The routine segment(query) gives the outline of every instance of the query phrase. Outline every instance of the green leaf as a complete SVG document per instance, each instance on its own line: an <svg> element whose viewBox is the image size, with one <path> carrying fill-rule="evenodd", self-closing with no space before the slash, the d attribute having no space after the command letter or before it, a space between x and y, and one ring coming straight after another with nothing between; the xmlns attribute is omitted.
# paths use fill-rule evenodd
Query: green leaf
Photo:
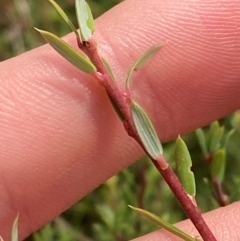
<svg viewBox="0 0 240 241"><path fill-rule="evenodd" d="M191 157L189 153L188 149L184 141L179 136L176 142L175 149L175 157L177 169L178 176L186 192L193 197L195 197L196 193L195 177L194 176L193 172L191 171L192 163Z"/></svg>
<svg viewBox="0 0 240 241"><path fill-rule="evenodd" d="M215 121L212 123L211 124L208 132L207 139L208 146L210 146L211 141L213 137L213 136L217 130L218 130L220 126L218 121Z"/></svg>
<svg viewBox="0 0 240 241"><path fill-rule="evenodd" d="M235 112L231 119L231 124L234 129L239 130L240 128L240 111L239 110Z"/></svg>
<svg viewBox="0 0 240 241"><path fill-rule="evenodd" d="M94 19L92 13L92 12L87 2L86 1L88 15L87 24L87 25L90 29L92 32L92 34L95 30L95 26Z"/></svg>
<svg viewBox="0 0 240 241"><path fill-rule="evenodd" d="M74 26L73 24L66 14L58 4L53 0L49 0L49 1L53 6L62 18L68 25L73 32L74 32L77 38L80 38L80 36L77 30Z"/></svg>
<svg viewBox="0 0 240 241"><path fill-rule="evenodd" d="M207 156L208 153L207 148L207 144L205 136L203 130L200 128L195 131L195 132L199 142L200 147L204 156Z"/></svg>
<svg viewBox="0 0 240 241"><path fill-rule="evenodd" d="M220 127L213 133L212 138L210 144L210 150L211 152L215 152L220 146L223 135L225 130L223 126L221 127Z"/></svg>
<svg viewBox="0 0 240 241"><path fill-rule="evenodd" d="M223 181L225 172L226 160L226 153L225 149L220 149L218 150L217 150L212 160L210 168L212 177L217 177L217 179L221 182Z"/></svg>
<svg viewBox="0 0 240 241"><path fill-rule="evenodd" d="M223 147L225 147L226 148L229 141L231 137L235 134L236 130L234 129L230 130L225 136L224 134L224 139L223 144L224 142Z"/></svg>
<svg viewBox="0 0 240 241"><path fill-rule="evenodd" d="M109 229L113 228L115 224L115 213L111 208L111 206L106 204L107 205L102 204L100 205L98 205L95 207L99 216L101 217L102 221L106 224Z"/></svg>
<svg viewBox="0 0 240 241"><path fill-rule="evenodd" d="M131 208L141 215L145 216L145 217L153 222L159 226L164 228L173 234L181 238L186 241L196 241L196 239L195 239L173 225L163 220L152 213L149 212L143 209L138 208L128 205Z"/></svg>
<svg viewBox="0 0 240 241"><path fill-rule="evenodd" d="M91 37L94 30L94 22L92 14L90 8L86 2L85 0L76 0L75 2L77 18L80 31L81 39L84 41L88 41Z"/></svg>
<svg viewBox="0 0 240 241"><path fill-rule="evenodd" d="M234 185L234 189L231 193L230 198L229 196L230 203L232 203L240 200L240 184L239 182Z"/></svg>
<svg viewBox="0 0 240 241"><path fill-rule="evenodd" d="M113 81L116 82L115 79L113 72L109 64L106 60L106 58L105 60L102 56L101 58L103 63L105 67L108 72L108 73Z"/></svg>
<svg viewBox="0 0 240 241"><path fill-rule="evenodd" d="M46 41L61 55L71 63L84 72L87 73L92 74L90 73L96 72L96 68L88 58L83 54L78 52L73 48L65 42L52 33L34 28L38 31L39 31Z"/></svg>
<svg viewBox="0 0 240 241"><path fill-rule="evenodd" d="M54 237L56 237L57 229L58 228L52 228L54 227L50 224L45 225L39 232L34 232L33 235L34 239L32 240L37 241L50 240L54 240ZM59 233L58 234L59 236Z"/></svg>
<svg viewBox="0 0 240 241"><path fill-rule="evenodd" d="M127 78L125 84L125 85L127 88L131 85L130 84L132 77L133 72L141 68L149 62L160 50L164 45L163 44L159 44L152 47L137 59L137 61L133 64L128 73Z"/></svg>
<svg viewBox="0 0 240 241"><path fill-rule="evenodd" d="M131 110L134 122L135 125L142 142L145 148L148 153L153 159L157 159L160 156L162 156L163 152L162 146L155 130L149 118L146 113L141 106L136 103L137 102L132 101L131 106Z"/></svg>
<svg viewBox="0 0 240 241"><path fill-rule="evenodd" d="M11 235L11 241L18 241L18 220L19 216L18 214L14 221L12 228Z"/></svg>

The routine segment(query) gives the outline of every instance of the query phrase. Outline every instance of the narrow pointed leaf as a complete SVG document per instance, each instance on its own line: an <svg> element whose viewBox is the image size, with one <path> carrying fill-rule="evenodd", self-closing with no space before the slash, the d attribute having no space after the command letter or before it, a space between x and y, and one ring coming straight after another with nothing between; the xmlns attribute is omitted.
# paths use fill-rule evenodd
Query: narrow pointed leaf
<svg viewBox="0 0 240 241"><path fill-rule="evenodd" d="M232 203L240 200L240 184L238 180L238 183L235 184L234 189L231 194L229 198L231 204Z"/></svg>
<svg viewBox="0 0 240 241"><path fill-rule="evenodd" d="M80 38L80 36L77 30L74 26L73 24L66 14L58 4L53 0L49 0L49 1L53 6L62 18L68 25L73 32L74 32L77 38Z"/></svg>
<svg viewBox="0 0 240 241"><path fill-rule="evenodd" d="M11 241L18 241L18 220L19 216L18 214L14 221L12 228L11 235Z"/></svg>
<svg viewBox="0 0 240 241"><path fill-rule="evenodd" d="M180 180L186 192L193 197L195 197L196 193L195 177L194 176L193 172L191 171L192 163L191 157L187 147L184 141L179 137L178 136L175 147L175 157L177 169L177 173Z"/></svg>
<svg viewBox="0 0 240 241"><path fill-rule="evenodd" d="M102 204L100 205L96 205L96 207L95 207L99 216L100 216L102 221L106 224L108 228L114 228L115 222L114 222L116 218L115 216L116 214L114 211L109 205L105 204L106 205Z"/></svg>
<svg viewBox="0 0 240 241"><path fill-rule="evenodd" d="M97 70L96 68L89 59L85 55L78 52L73 48L65 42L52 33L34 28L38 31L39 31L46 41L61 55L71 63L81 70L86 73L92 73L96 71Z"/></svg>
<svg viewBox="0 0 240 241"><path fill-rule="evenodd" d="M135 125L142 142L145 148L149 154L152 158L156 159L160 156L162 156L163 152L162 146L155 130L149 118L146 113L140 105L133 101L131 104L131 110L134 122Z"/></svg>
<svg viewBox="0 0 240 241"><path fill-rule="evenodd" d="M164 45L163 44L159 44L152 47L142 55L139 57L137 61L133 64L128 73L127 78L125 84L125 85L127 88L131 85L130 84L132 77L133 72L141 68L149 62L160 50Z"/></svg>
<svg viewBox="0 0 240 241"><path fill-rule="evenodd" d="M226 153L225 149L218 149L215 154L211 163L211 168L210 166L211 172L211 176L217 178L221 182L223 181L224 177L226 162Z"/></svg>
<svg viewBox="0 0 240 241"><path fill-rule="evenodd" d="M195 132L199 142L200 147L204 156L207 156L208 153L207 148L207 144L205 136L203 130L200 128L195 131L197 132Z"/></svg>
<svg viewBox="0 0 240 241"><path fill-rule="evenodd" d="M239 110L235 112L231 119L231 124L234 129L239 130L240 128L240 111Z"/></svg>
<svg viewBox="0 0 240 241"><path fill-rule="evenodd" d="M210 144L210 150L211 152L215 152L220 146L224 132L225 130L223 126L221 127L219 127L215 132L212 137Z"/></svg>
<svg viewBox="0 0 240 241"><path fill-rule="evenodd" d="M109 64L106 60L106 58L105 60L102 56L101 58L103 63L105 67L108 72L108 73L113 81L116 82L115 79L113 72Z"/></svg>
<svg viewBox="0 0 240 241"><path fill-rule="evenodd" d="M218 121L215 121L212 123L211 124L208 132L207 139L208 146L210 146L211 141L213 137L213 136L217 130L218 130L220 126Z"/></svg>
<svg viewBox="0 0 240 241"><path fill-rule="evenodd" d="M87 25L90 29L92 33L95 31L95 25L94 20L91 9L90 8L87 2L86 1L88 15L87 24Z"/></svg>
<svg viewBox="0 0 240 241"><path fill-rule="evenodd" d="M91 11L88 5L85 0L76 0L75 2L77 18L80 31L81 39L84 41L86 41L90 39L92 35L92 33L94 29L94 23Z"/></svg>
<svg viewBox="0 0 240 241"><path fill-rule="evenodd" d="M147 211L143 209L134 207L129 205L130 209L131 208L141 215L145 216L145 217L153 222L159 226L162 227L172 233L186 241L196 241L196 239L195 239L173 225L165 221L158 217L154 214Z"/></svg>
<svg viewBox="0 0 240 241"><path fill-rule="evenodd" d="M233 129L230 131L225 135L224 136L224 142L222 143L224 143L223 147L227 148L226 147L228 143L229 141L229 140L236 131L237 130Z"/></svg>

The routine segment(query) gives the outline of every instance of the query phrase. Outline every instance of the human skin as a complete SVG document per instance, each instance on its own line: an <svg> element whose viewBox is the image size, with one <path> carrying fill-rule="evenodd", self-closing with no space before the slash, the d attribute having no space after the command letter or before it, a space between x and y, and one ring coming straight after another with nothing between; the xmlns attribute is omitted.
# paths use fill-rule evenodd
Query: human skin
<svg viewBox="0 0 240 241"><path fill-rule="evenodd" d="M102 87L92 78L82 73L65 60L48 45L41 47L1 63L0 68L0 150L0 234L5 240L9 240L10 229L16 214L20 211L19 231L21 240L68 208L107 179L130 165L143 153L134 140L128 137L112 108ZM119 86L123 87L127 71L135 59L149 47L160 42L166 42L165 46L150 64L142 70L140 74L136 73L132 85L132 97L144 107L152 119L162 141L173 140L179 134L185 134L198 127L203 126L234 111L240 107L240 1L170 1L151 0L147 1L127 0L115 7L97 20L97 29L94 36L98 43L99 50L109 62L116 75ZM239 202L203 215L219 241L239 240L240 236L239 223L240 219ZM163 240L170 236L172 241L177 239L164 231L158 231L134 241ZM185 221L178 225L197 237L197 233L189 221ZM70 34L64 39L72 45L76 46L74 35Z"/></svg>

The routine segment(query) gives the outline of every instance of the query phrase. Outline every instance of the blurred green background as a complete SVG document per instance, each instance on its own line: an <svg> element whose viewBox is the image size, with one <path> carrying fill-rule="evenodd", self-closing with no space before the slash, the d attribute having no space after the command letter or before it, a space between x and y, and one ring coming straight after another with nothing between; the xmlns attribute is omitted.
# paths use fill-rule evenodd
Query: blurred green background
<svg viewBox="0 0 240 241"><path fill-rule="evenodd" d="M95 240L104 241L125 241L147 233L157 229L157 226L144 218L139 216L126 205L130 204L135 206L144 208L160 216L165 220L173 223L186 218L173 195L151 163L144 157L127 169L107 181L52 222L28 238L28 241L44 241L48 240L68 241L72 240L91 241ZM13 57L45 43L42 37L33 29L34 25L41 29L47 30L61 36L69 32L68 28L47 0L1 0L0 5L1 9L0 26L1 33L0 42L0 61ZM196 176L197 190L197 199L202 211L207 211L215 208L219 206L214 188L211 183L211 179L209 167L205 161L195 134L195 132L183 137L189 148L193 161L193 170ZM227 153L227 163L223 187L227 195L231 197L231 201L239 200L239 188L240 178L238 174L240 153L239 149L240 115L238 112L218 122L225 127L224 138L232 129L236 130L230 138L226 147ZM94 0L88 1L95 18L102 14L115 5L121 2L120 0ZM57 0L72 21L76 24L74 0ZM174 168L174 143L166 143L164 147L166 157ZM209 135L208 127L203 129L207 139ZM219 144L218 148L222 148L222 144Z"/></svg>
<svg viewBox="0 0 240 241"><path fill-rule="evenodd" d="M1 8L0 27L1 32L0 43L0 61L17 55L45 43L43 39L32 27L36 27L50 31L62 36L67 33L69 33L69 28L60 18L58 14L47 0L1 0L0 3ZM88 2L93 12L94 18L96 18L115 5L121 2L121 0L92 0ZM74 0L58 0L57 2L64 10L77 27L77 20L76 22Z"/></svg>

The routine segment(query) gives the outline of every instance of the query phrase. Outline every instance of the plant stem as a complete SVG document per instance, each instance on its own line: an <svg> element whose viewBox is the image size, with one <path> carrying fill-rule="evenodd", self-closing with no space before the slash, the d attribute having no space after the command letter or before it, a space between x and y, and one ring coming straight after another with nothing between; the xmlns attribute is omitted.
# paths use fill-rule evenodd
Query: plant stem
<svg viewBox="0 0 240 241"><path fill-rule="evenodd" d="M202 237L204 241L216 241L216 239L207 225L202 216L199 208L196 204L194 199L193 201L190 196L186 193L180 182L178 178L169 165L168 168L164 169L161 168L162 164L160 163L165 162L166 162L163 156L161 161L157 161L159 160L153 160L152 158L152 161L167 183L176 197L187 215L193 223L199 233Z"/></svg>
<svg viewBox="0 0 240 241"><path fill-rule="evenodd" d="M166 161L162 155L157 161L149 155L142 142L133 121L130 110L129 105L131 99L129 92L122 93L115 84L108 73L105 67L94 43L92 39L87 42L84 42L78 45L82 50L90 59L96 67L100 75L94 75L99 80L100 84L104 87L107 93L118 107L123 117L123 124L129 136L133 137L148 155L171 189L181 205L187 215L191 220L202 237L204 241L216 241L216 239L207 225L203 219L200 211L198 207L189 196L185 191L176 175Z"/></svg>
<svg viewBox="0 0 240 241"><path fill-rule="evenodd" d="M219 178L213 177L212 176L212 181L214 188L216 192L217 199L219 203L222 207L225 206L227 206L229 203L229 198L227 194L226 195L223 189L222 183L217 179Z"/></svg>
<svg viewBox="0 0 240 241"><path fill-rule="evenodd" d="M212 184L216 194L216 198L220 206L226 206L230 203L228 195L226 194L222 185L222 183L218 178L213 176L211 179ZM205 158L206 163L210 166L213 160L214 156L214 152L210 152Z"/></svg>

